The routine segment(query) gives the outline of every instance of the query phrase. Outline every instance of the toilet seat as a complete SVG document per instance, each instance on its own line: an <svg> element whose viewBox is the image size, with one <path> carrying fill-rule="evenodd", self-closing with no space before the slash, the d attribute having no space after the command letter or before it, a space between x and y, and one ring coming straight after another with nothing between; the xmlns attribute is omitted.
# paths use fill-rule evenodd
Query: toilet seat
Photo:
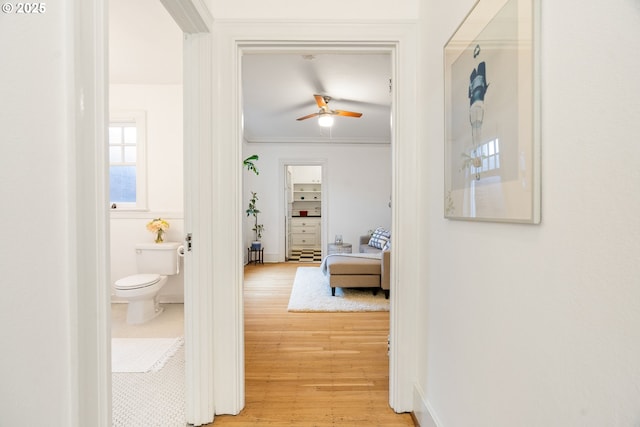
<svg viewBox="0 0 640 427"><path fill-rule="evenodd" d="M116 289L121 290L131 290L144 288L155 284L160 281L161 277L159 274L136 274L117 280L114 285Z"/></svg>

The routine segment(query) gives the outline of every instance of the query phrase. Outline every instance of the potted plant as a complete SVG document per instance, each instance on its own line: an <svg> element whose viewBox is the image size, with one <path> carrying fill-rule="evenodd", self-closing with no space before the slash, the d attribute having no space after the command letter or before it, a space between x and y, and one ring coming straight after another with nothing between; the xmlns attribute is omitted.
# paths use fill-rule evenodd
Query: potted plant
<svg viewBox="0 0 640 427"><path fill-rule="evenodd" d="M259 172L255 164L256 161L259 160L259 156L256 154L250 156L243 160L243 164L247 169L248 170L253 172L257 175L259 175Z"/></svg>
<svg viewBox="0 0 640 427"><path fill-rule="evenodd" d="M261 212L257 209L256 205L257 199L258 201L257 193L252 191L251 193L251 197L249 200L249 205L247 211L246 209L247 216L253 216L255 221L254 226L252 229L255 233L255 239L252 243L251 248L254 249L261 249L261 244L260 239L264 230L263 224L258 224L258 214Z"/></svg>

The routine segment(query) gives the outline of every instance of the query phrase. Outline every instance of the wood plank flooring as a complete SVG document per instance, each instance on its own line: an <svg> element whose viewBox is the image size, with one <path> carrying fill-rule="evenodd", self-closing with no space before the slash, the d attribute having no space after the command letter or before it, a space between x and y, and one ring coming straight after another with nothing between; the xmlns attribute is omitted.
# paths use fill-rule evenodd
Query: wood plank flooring
<svg viewBox="0 0 640 427"><path fill-rule="evenodd" d="M311 264L282 263L246 266L245 271L244 296L245 302L246 407L238 416L218 415L210 426L332 427L337 426L351 427L376 426L394 427L415 426L410 414L396 414L388 405L388 369L387 340L389 328L389 312L339 313L292 313L287 311L290 292L297 267Z"/></svg>

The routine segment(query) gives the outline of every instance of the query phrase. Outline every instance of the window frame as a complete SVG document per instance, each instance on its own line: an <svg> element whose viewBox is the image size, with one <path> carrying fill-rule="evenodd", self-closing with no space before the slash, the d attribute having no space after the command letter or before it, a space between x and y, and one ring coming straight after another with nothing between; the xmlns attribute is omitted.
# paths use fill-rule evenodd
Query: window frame
<svg viewBox="0 0 640 427"><path fill-rule="evenodd" d="M474 175L481 175L485 177L500 175L501 163L500 138L496 137L484 142L476 148L471 150L469 157L471 161L470 168L470 172ZM481 161L481 165L476 167L472 161L478 157Z"/></svg>
<svg viewBox="0 0 640 427"><path fill-rule="evenodd" d="M146 111L112 111L109 118L108 131L114 125L135 124L136 130L136 160L135 164L136 170L136 203L124 202L114 202L109 199L110 210L113 212L120 211L148 211L147 188L147 154L146 147L147 143L146 126ZM107 150L108 168L109 172L112 165L109 152L111 145L107 137ZM109 173L109 183L110 181L110 171Z"/></svg>

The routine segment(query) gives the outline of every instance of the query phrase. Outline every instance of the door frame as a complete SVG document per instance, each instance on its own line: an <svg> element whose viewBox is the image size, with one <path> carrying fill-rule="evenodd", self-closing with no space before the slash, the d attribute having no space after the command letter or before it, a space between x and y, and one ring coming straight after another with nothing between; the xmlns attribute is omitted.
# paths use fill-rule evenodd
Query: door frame
<svg viewBox="0 0 640 427"><path fill-rule="evenodd" d="M76 271L78 286L74 301L76 309L71 315L76 326L70 360L76 360L72 391L73 426L94 425L104 427L112 426L110 300L109 257L108 161L106 140L109 107L108 102L109 75L108 70L108 0L94 0L89 2L70 1L73 7L69 12L69 66L74 72L70 81L69 109L74 118L72 133L78 152L75 163L77 189L75 200L77 231L74 244L78 259ZM192 167L201 147L206 147L211 139L210 115L213 93L211 78L212 39L211 30L213 18L200 0L160 0L185 34L183 63L186 81L184 92L185 166ZM202 369L203 360L212 361L212 339L206 337L212 328L210 320L200 324L197 320L210 318L210 308L198 304L209 285L200 274L210 252L203 243L198 251L185 254L185 288L193 290L185 293L185 320L186 416L189 424L200 425L213 421L214 414L211 369ZM202 188L185 186L185 230L197 230L199 234L207 234L198 220L202 210L192 209L206 202ZM194 173L185 173L185 184L191 182Z"/></svg>
<svg viewBox="0 0 640 427"><path fill-rule="evenodd" d="M416 369L415 352L416 311L415 304L419 284L418 263L414 258L420 244L416 241L418 160L417 133L419 120L417 110L418 31L415 22L405 21L390 23L351 21L329 22L263 22L231 20L217 20L214 27L215 55L214 81L225 83L217 86L213 115L217 127L213 142L214 148L223 159L214 163L225 183L224 189L219 184L216 205L220 206L214 227L224 234L218 240L224 244L225 252L213 258L219 262L220 270L215 270L219 280L214 281L214 330L218 330L214 364L226 367L219 375L214 375L214 388L216 392L216 413L239 413L244 405L244 335L242 281L242 203L241 199L242 163L241 59L243 54L267 48L277 51L315 48L329 50L377 50L391 53L393 74L392 109L392 230L394 237L394 248L391 259L391 280L389 404L397 412L410 412L413 408Z"/></svg>
<svg viewBox="0 0 640 427"><path fill-rule="evenodd" d="M321 181L322 186L321 199L321 248L323 255L325 252L325 248L327 241L327 233L329 220L328 215L328 207L327 202L328 198L327 159L309 158L292 158L290 159L280 159L279 164L279 188L283 189L279 195L279 217L288 219L288 215L284 190L286 183L286 170L288 166L317 166L321 167ZM278 258L283 261L287 260L288 253L287 238L287 226L280 223L280 227L284 226L284 230L279 230L279 239L278 246L283 249L279 251Z"/></svg>

